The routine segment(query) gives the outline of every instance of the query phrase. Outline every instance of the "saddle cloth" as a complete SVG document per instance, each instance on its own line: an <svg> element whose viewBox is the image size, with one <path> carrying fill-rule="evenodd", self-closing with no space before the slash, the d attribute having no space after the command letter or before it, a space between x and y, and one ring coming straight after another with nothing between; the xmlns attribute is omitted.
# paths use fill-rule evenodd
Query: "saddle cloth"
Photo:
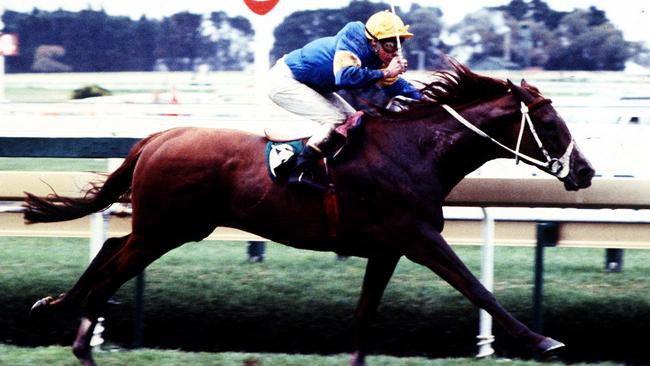
<svg viewBox="0 0 650 366"><path fill-rule="evenodd" d="M272 180L276 182L286 178L293 167L297 156L304 148L304 144L302 140L294 140L292 141L268 141L266 145L266 157L268 172Z"/></svg>

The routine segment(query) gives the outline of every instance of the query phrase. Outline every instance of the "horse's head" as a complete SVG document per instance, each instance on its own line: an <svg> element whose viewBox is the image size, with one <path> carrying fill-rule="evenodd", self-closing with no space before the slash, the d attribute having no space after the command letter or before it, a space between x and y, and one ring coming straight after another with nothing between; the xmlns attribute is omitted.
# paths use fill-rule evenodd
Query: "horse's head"
<svg viewBox="0 0 650 366"><path fill-rule="evenodd" d="M419 129L414 129L415 124L411 124L410 134L399 126L389 141L396 146L407 146L409 141L418 140L418 154L424 157L423 151L432 151L431 157L439 172L444 168L445 188L450 190L467 174L489 160L514 156L556 177L563 182L568 191L589 187L595 171L578 148L565 123L553 107L550 100L541 95L538 89L523 81L519 87L511 82L477 74L462 64L450 59L450 64L453 70L434 72L432 80L421 89L423 100L406 102L400 112L380 111L379 118L388 121L387 128L401 125L394 123L395 119L418 121ZM448 115L440 115L440 107L446 111ZM398 143L399 136L405 136L406 140Z"/></svg>
<svg viewBox="0 0 650 366"><path fill-rule="evenodd" d="M522 106L522 119L516 147L518 151L522 139L528 139L527 143L521 144L520 153L533 158L532 160L522 159L537 166L541 169L561 180L567 190L576 190L589 187L595 172L590 163L580 151L572 137L564 121L555 110L551 104L551 100L542 96L538 89L522 80L520 87L507 80L512 93ZM530 132L525 132L526 128Z"/></svg>

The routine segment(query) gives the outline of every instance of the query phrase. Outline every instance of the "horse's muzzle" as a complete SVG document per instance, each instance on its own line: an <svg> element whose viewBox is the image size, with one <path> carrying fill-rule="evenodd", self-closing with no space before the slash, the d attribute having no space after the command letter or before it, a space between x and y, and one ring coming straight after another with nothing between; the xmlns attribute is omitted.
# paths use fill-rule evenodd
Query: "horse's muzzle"
<svg viewBox="0 0 650 366"><path fill-rule="evenodd" d="M566 190L571 191L576 191L580 189L588 188L591 184L592 179L595 175L595 171L591 164L577 148L571 153L571 168L569 173L566 177L562 179Z"/></svg>

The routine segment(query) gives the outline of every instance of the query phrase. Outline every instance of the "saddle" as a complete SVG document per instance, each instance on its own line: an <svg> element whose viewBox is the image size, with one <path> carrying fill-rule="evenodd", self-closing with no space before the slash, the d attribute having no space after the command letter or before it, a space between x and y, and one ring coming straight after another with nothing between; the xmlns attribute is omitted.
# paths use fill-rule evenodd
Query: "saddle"
<svg viewBox="0 0 650 366"><path fill-rule="evenodd" d="M301 131L270 127L263 130L268 141L266 145L266 157L269 174L273 181L277 183L287 177L294 165L297 155L301 153L305 146L306 140L312 136L311 132L305 130ZM344 145L329 158L334 158L347 144L349 137L349 131L359 128L361 124L361 118L364 112L357 112L344 123L335 127L335 132L344 138ZM325 176L332 180L327 171L327 157L321 161L324 171Z"/></svg>
<svg viewBox="0 0 650 366"><path fill-rule="evenodd" d="M307 140L311 135L302 134L284 130L272 129L265 129L266 138L269 140L266 145L266 154L267 166L270 177L276 183L285 182L296 162L297 157L303 150ZM329 189L324 193L323 199L324 207L328 225L328 235L332 238L338 237L339 223L339 208L334 178L329 172L327 164L327 158L320 160L320 165L322 168L322 173L328 182ZM344 138L344 147L348 140L348 131L359 128L363 112L358 112L343 124L338 126L335 131ZM334 156L338 154L339 150Z"/></svg>

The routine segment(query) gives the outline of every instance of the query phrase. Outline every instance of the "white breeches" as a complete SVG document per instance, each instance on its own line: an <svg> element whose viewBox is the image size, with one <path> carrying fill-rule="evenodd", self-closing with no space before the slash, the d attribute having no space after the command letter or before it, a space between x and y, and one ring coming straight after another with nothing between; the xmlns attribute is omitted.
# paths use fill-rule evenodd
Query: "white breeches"
<svg viewBox="0 0 650 366"><path fill-rule="evenodd" d="M292 72L286 64L283 57L270 70L268 77L267 93L270 99L278 105L291 112L317 122L324 127L314 134L310 140L315 142L320 141L327 137L336 125L344 123L348 116L354 113L355 109L340 96L336 93L330 93L323 95L317 92L308 86L296 80Z"/></svg>

